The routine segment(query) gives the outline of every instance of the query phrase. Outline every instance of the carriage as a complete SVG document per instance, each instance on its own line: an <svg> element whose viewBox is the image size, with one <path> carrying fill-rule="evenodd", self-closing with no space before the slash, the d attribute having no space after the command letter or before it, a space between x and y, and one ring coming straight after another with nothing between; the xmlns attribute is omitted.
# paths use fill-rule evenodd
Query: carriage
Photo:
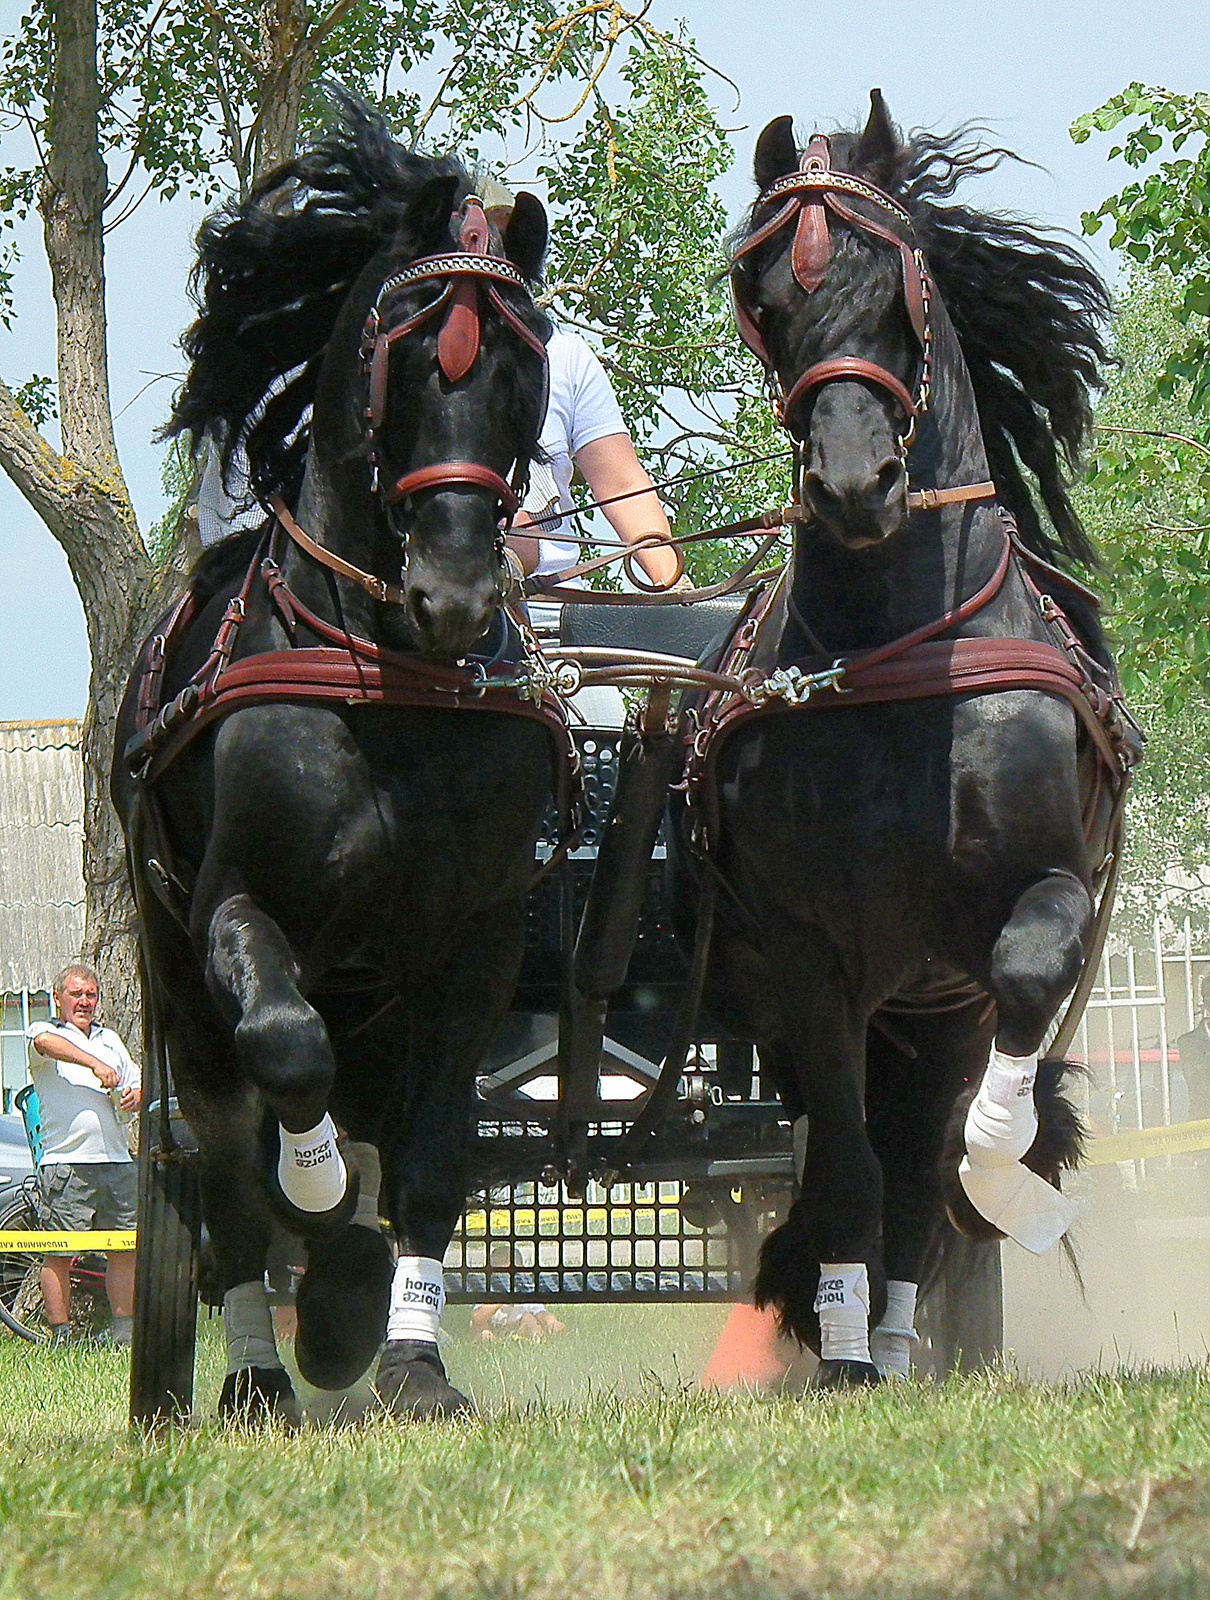
<svg viewBox="0 0 1210 1600"><path fill-rule="evenodd" d="M462 169L400 151L362 110L345 105L352 134L275 176L314 195L296 215L257 196L202 235L208 287L173 425L243 439L273 521L212 557L143 650L125 704L114 780L142 922L152 1094L145 1116L133 1414L146 1421L189 1407L200 1225L193 1151L172 1105L167 1066L199 1140L208 1216L234 1362L219 1404L228 1414L292 1402L262 1302L270 1213L310 1241L296 1349L304 1376L338 1389L367 1367L388 1327L377 1392L404 1416L458 1409L435 1348L441 1264L464 1298L737 1297L767 1224L755 1291L821 1359L825 1386L882 1381L869 1340L881 1328L904 1370L915 1294L948 1213L969 1244L945 1283L933 1341L940 1366L995 1346L996 1247L1004 1234L1041 1249L1071 1218L1057 1180L1078 1157L1079 1127L1041 1042L1063 996L1076 991L1050 1056L1062 1056L1111 904L1128 773L1138 750L1089 593L1051 558L1090 558L1058 465L1085 433L1106 292L1069 248L940 201L977 157L929 137L902 147L877 94L866 130L797 148L788 118L769 126L756 149L760 196L731 266L739 329L770 375L797 454L795 504L734 531L794 525L794 561L758 582L751 557L729 583L692 595L566 607L561 637L542 650L522 617L502 608L503 537L543 410L544 323L527 292L541 261L546 221L523 196L496 234ZM967 294L959 263L975 259L1001 285L1006 262L1030 264L1009 305ZM380 1167L401 1259L394 1265L373 1211ZM605 685L646 691L624 723L597 693ZM342 1162L328 1102L359 1156ZM1040 374L1031 318L1051 342Z"/></svg>

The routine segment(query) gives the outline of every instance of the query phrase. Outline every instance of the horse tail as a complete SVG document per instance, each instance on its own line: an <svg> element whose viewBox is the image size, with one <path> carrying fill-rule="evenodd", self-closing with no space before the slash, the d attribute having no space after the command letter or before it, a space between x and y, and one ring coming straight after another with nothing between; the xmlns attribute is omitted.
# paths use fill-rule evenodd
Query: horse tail
<svg viewBox="0 0 1210 1600"><path fill-rule="evenodd" d="M1071 1080L1087 1073L1083 1064L1056 1058L1044 1058L1039 1062L1034 1094L1039 1127L1034 1141L1022 1162L1056 1189L1062 1189L1062 1173L1077 1170L1085 1153L1087 1133L1079 1112L1067 1091ZM979 1242L990 1242L1006 1236L977 1212L968 1198L959 1178L958 1168L966 1153L964 1131L967 1113L980 1085L978 1076L958 1095L946 1129L940 1161L942 1195L951 1221L961 1234Z"/></svg>

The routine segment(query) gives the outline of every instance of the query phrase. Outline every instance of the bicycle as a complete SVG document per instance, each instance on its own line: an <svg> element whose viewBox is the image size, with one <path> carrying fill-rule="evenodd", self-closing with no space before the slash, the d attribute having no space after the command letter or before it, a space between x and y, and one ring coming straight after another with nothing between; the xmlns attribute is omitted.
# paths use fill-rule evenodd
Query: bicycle
<svg viewBox="0 0 1210 1600"><path fill-rule="evenodd" d="M3 1235L7 1232L36 1232L40 1229L35 1200L36 1178L32 1176L23 1182L17 1194L0 1212L0 1325L17 1337L33 1343L45 1343L49 1337L43 1319L41 1280L42 1253L21 1248L3 1249ZM82 1253L71 1258L71 1327L86 1336L105 1324L109 1314L105 1283L105 1258L94 1253Z"/></svg>

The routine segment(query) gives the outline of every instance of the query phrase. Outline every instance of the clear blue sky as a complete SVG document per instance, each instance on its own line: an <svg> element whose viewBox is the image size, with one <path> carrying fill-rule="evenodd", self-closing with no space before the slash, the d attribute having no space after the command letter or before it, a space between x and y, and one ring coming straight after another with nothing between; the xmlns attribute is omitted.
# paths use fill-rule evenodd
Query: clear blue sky
<svg viewBox="0 0 1210 1600"><path fill-rule="evenodd" d="M758 130L772 117L791 112L803 131L852 121L864 112L870 87L880 86L901 125L950 127L970 118L990 124L998 139L1046 170L1002 169L980 187L984 200L1078 232L1080 215L1120 184L1123 173L1106 164L1108 138L1073 147L1067 133L1071 121L1135 79L1185 92L1210 89L1210 33L1205 0L1030 0L993 5L947 0L855 0L855 4L745 3L733 0L656 0L650 19L661 27L684 16L704 56L733 78L740 95L713 79L716 104L733 137L737 164L722 189L733 217L748 200L751 153ZM110 238L108 263L112 386L125 471L142 520L160 511L159 452L149 441L166 410L171 383L150 379L180 369L175 341L189 317L184 291L197 215L185 204L157 207L149 203ZM82 613L61 551L5 478L0 474L0 720L79 716L86 702L88 661ZM0 332L0 373L11 385L54 370L54 336L47 270L39 252L32 248L19 279L20 316L11 334ZM0 0L0 29L15 28L22 8L13 0Z"/></svg>

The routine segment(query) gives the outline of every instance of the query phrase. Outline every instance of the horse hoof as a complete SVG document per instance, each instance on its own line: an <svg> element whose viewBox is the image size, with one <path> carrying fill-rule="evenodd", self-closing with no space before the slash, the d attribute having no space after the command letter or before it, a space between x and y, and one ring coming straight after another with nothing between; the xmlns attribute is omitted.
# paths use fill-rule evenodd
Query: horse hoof
<svg viewBox="0 0 1210 1600"><path fill-rule="evenodd" d="M381 1358L374 1386L379 1399L391 1415L402 1420L437 1421L460 1415L472 1415L475 1409L469 1399L449 1384L436 1345L420 1342L396 1341L387 1344Z"/></svg>
<svg viewBox="0 0 1210 1600"><path fill-rule="evenodd" d="M812 1389L831 1391L870 1387L880 1384L884 1379L878 1368L873 1363L848 1359L833 1360L826 1359L821 1361L812 1382Z"/></svg>
<svg viewBox="0 0 1210 1600"><path fill-rule="evenodd" d="M226 1376L219 1399L218 1412L222 1421L248 1427L276 1424L293 1431L301 1425L301 1413L288 1375L282 1368L244 1368Z"/></svg>
<svg viewBox="0 0 1210 1600"><path fill-rule="evenodd" d="M300 1374L308 1383L322 1390L339 1390L352 1386L370 1365L381 1344L389 1308L393 1263L389 1245L383 1235L361 1226L351 1226L335 1237L309 1241L307 1270L299 1286L296 1305L298 1324L294 1350Z"/></svg>

